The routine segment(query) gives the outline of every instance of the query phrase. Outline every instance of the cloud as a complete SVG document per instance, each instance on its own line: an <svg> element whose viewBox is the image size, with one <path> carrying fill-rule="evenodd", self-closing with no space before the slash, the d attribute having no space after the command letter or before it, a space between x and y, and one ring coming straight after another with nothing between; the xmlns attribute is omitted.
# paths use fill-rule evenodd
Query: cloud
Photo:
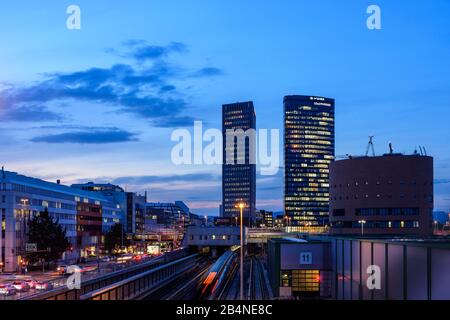
<svg viewBox="0 0 450 320"><path fill-rule="evenodd" d="M223 75L222 69L212 67L205 67L194 71L185 69L169 62L170 55L174 53L184 53L188 52L186 44L178 42L172 42L165 46L151 45L143 40L128 40L121 44L125 47L123 54L113 49L108 50L125 58L132 58L132 63L117 63L109 67L93 67L78 71L46 73L42 79L27 86L16 86L8 84L0 87L0 108L2 112L4 121L61 121L65 119L61 115L47 109L48 104L56 102L60 105L74 105L74 101L86 102L104 105L120 114L126 113L144 120L156 127L176 127L185 126L193 122L193 118L185 115L191 107L184 94L179 91L173 82L202 77L211 77Z"/></svg>
<svg viewBox="0 0 450 320"><path fill-rule="evenodd" d="M88 144L104 144L124 142L134 141L138 141L136 134L123 130L116 128L105 128L103 129L97 129L90 131L71 131L63 133L55 134L44 135L32 138L30 141L40 143L51 143L56 144L65 143Z"/></svg>
<svg viewBox="0 0 450 320"><path fill-rule="evenodd" d="M206 67L198 70L191 75L193 77L205 77L220 76L226 74L221 69L213 67Z"/></svg>
<svg viewBox="0 0 450 320"><path fill-rule="evenodd" d="M63 118L63 116L57 113L50 111L45 107L36 105L30 105L26 106L22 106L13 108L6 109L0 112L0 118L4 121L27 122L44 122L61 121Z"/></svg>
<svg viewBox="0 0 450 320"><path fill-rule="evenodd" d="M434 182L435 185L440 184L448 184L450 183L450 179L435 179Z"/></svg>
<svg viewBox="0 0 450 320"><path fill-rule="evenodd" d="M71 100L102 104L106 106L116 108L117 113L127 113L145 120L151 120L150 124L162 127L181 126L191 122L191 118L183 114L187 112L189 104L182 93L178 91L171 81L184 80L194 77L205 77L218 76L224 73L220 69L212 67L202 68L192 72L170 63L166 60L171 53L183 53L187 51L187 46L181 43L173 42L165 46L148 45L144 40L130 40L124 44L130 50L125 56L132 57L137 64L130 64L118 63L106 68L93 67L78 71L62 73L46 73L44 79L28 86L8 86L0 89L0 107L10 116L4 119L10 121L20 119L28 121L61 120L61 116L45 109L48 102L65 102ZM150 61L150 65L141 63Z"/></svg>
<svg viewBox="0 0 450 320"><path fill-rule="evenodd" d="M194 124L195 118L187 116L181 116L179 117L165 117L157 119L151 121L151 124L156 127L166 128L170 128L183 127L191 126Z"/></svg>
<svg viewBox="0 0 450 320"><path fill-rule="evenodd" d="M177 42L173 42L166 46L161 46L149 45L137 42L128 43L135 49L129 55L139 62L143 62L148 60L152 60L159 59L167 57L170 53L183 53L187 52L187 47L185 44ZM139 45L136 47L134 46Z"/></svg>
<svg viewBox="0 0 450 320"><path fill-rule="evenodd" d="M190 174L178 175L156 176L130 176L118 177L112 180L112 184L127 184L140 185L156 183L177 183L211 181L221 181L220 176L218 175L207 173L194 173Z"/></svg>

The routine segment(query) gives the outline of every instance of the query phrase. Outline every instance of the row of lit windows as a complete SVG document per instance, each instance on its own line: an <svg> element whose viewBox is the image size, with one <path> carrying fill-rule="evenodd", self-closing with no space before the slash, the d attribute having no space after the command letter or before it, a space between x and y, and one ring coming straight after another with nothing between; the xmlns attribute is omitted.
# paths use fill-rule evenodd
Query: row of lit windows
<svg viewBox="0 0 450 320"><path fill-rule="evenodd" d="M390 199L394 198L392 194L388 194L383 196L381 194L377 194L372 198L380 199L385 198ZM368 193L361 196L357 194L356 194L352 196L355 199L367 199L371 198ZM341 196L337 197L331 197L331 199L336 201L339 200L343 200L345 197L345 200L349 200L350 196ZM434 196L425 194L424 193L423 198L424 199L432 200ZM401 199L405 199L407 197L404 193L400 193L398 197ZM410 196L413 199L418 199L418 194L414 194Z"/></svg>
<svg viewBox="0 0 450 320"><path fill-rule="evenodd" d="M347 185L338 184L340 185L335 184L330 186L330 187L335 188L341 188L344 186L348 187L353 186L357 187L361 185L370 185L370 182L368 181L361 183L357 181L355 182L345 184ZM397 183L400 185L406 185L410 184L412 185L416 185L418 184L417 181L414 181L409 183L405 181L401 181ZM430 181L425 181L422 183L424 186L428 185L432 186L434 182ZM376 186L382 185L381 179L375 182L375 185L378 185ZM392 180L389 180L385 183L388 185L392 185L394 184Z"/></svg>
<svg viewBox="0 0 450 320"><path fill-rule="evenodd" d="M364 228L372 229L383 228L391 228L395 229L402 228L419 228L419 221L414 220L410 220L406 221L364 221ZM362 224L358 221L338 221L330 223L333 228L361 228Z"/></svg>

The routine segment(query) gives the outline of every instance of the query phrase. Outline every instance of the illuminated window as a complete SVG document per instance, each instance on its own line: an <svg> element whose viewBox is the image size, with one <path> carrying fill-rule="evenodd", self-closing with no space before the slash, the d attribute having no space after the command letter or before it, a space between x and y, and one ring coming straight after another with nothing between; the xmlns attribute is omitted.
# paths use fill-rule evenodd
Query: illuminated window
<svg viewBox="0 0 450 320"><path fill-rule="evenodd" d="M292 270L292 292L320 292L320 270Z"/></svg>

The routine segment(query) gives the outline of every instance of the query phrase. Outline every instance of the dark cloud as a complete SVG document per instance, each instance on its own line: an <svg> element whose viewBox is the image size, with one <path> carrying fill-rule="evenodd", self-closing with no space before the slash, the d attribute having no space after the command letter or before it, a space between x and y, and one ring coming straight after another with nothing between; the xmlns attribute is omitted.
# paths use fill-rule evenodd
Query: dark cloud
<svg viewBox="0 0 450 320"><path fill-rule="evenodd" d="M207 173L193 173L191 174L178 175L158 176L128 176L115 178L112 182L114 184L132 184L136 185L156 183L168 183L187 182L210 181L220 181L220 176L218 175Z"/></svg>
<svg viewBox="0 0 450 320"><path fill-rule="evenodd" d="M103 129L97 129L89 131L73 131L56 134L52 134L35 137L31 139L32 142L49 143L58 143L93 144L103 144L125 142L134 141L138 141L136 134L123 130L116 128L105 128Z"/></svg>
<svg viewBox="0 0 450 320"><path fill-rule="evenodd" d="M186 45L177 42L173 42L166 46L158 46L150 45L142 40L130 40L124 44L129 50L128 55L138 62L137 65L120 63L107 68L94 67L79 71L64 73L52 73L46 74L44 79L29 86L10 86L0 89L0 106L10 116L3 119L9 120L26 119L25 121L61 120L59 115L45 109L46 103L55 102L61 103L70 100L83 101L115 107L117 112L131 114L143 119L156 126L167 127L171 125L182 126L193 120L184 115L187 111L189 104L183 96L171 82L175 80L181 80L193 77L217 76L222 74L221 69L209 67L200 69L194 72L187 71L167 61L168 56L172 53L182 53L187 51ZM151 61L150 65L139 62ZM38 110L37 105L42 106L42 110Z"/></svg>
<svg viewBox="0 0 450 320"><path fill-rule="evenodd" d="M219 76L224 75L224 73L221 69L213 67L207 67L198 70L192 74L192 77L206 77Z"/></svg>
<svg viewBox="0 0 450 320"><path fill-rule="evenodd" d="M185 127L191 126L194 124L195 118L187 116L182 116L178 117L165 117L157 119L151 121L151 124L156 127L166 128Z"/></svg>
<svg viewBox="0 0 450 320"><path fill-rule="evenodd" d="M0 116L3 121L30 122L44 122L61 121L63 118L63 116L54 112L48 110L46 107L34 105L30 105L28 106L22 106L13 108L5 109L4 111L0 112Z"/></svg>
<svg viewBox="0 0 450 320"><path fill-rule="evenodd" d="M187 47L185 44L177 42L173 42L166 46L162 46L148 45L146 44L133 42L132 45L134 49L130 54L134 59L140 62L151 60L159 59L167 57L170 53L183 53L187 52Z"/></svg>

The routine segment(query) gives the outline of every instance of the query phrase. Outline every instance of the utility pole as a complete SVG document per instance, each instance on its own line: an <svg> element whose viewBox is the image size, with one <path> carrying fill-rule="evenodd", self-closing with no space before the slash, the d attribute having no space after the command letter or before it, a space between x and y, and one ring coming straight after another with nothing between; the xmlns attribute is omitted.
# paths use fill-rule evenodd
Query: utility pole
<svg viewBox="0 0 450 320"><path fill-rule="evenodd" d="M366 224L366 220L360 220L358 221L361 225L361 236L364 236L364 225Z"/></svg>
<svg viewBox="0 0 450 320"><path fill-rule="evenodd" d="M243 226L243 210L245 206L245 204L244 203L240 203L239 202L238 207L240 210L240 300L243 300L244 281L243 276L244 253L244 247Z"/></svg>

